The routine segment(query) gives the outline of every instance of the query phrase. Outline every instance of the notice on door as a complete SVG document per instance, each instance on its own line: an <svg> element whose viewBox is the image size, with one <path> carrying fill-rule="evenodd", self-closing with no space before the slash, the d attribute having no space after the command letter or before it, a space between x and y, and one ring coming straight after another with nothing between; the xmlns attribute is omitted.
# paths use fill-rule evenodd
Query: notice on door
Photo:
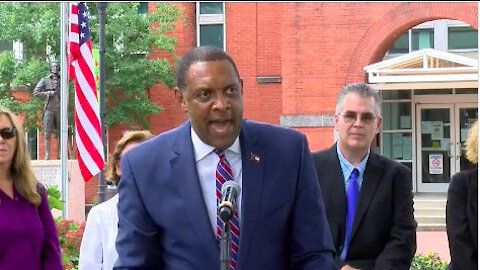
<svg viewBox="0 0 480 270"><path fill-rule="evenodd" d="M438 175L443 174L443 155L441 154L429 154L429 174L434 175Z"/></svg>

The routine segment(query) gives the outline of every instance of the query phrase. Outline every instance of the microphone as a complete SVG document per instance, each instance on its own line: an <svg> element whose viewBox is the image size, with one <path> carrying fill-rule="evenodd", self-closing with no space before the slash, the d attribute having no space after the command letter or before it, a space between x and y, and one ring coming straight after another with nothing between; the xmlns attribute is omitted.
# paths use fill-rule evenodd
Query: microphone
<svg viewBox="0 0 480 270"><path fill-rule="evenodd" d="M230 180L225 182L222 186L221 192L222 194L222 198L218 206L218 214L220 218L224 223L228 222L233 215L237 205L236 204L237 197L240 193L241 189L238 183Z"/></svg>

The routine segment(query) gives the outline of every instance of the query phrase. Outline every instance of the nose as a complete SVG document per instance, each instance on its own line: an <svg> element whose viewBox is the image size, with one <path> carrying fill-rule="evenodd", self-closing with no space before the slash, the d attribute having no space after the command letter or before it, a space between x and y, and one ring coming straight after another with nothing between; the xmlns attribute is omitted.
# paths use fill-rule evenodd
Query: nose
<svg viewBox="0 0 480 270"><path fill-rule="evenodd" d="M215 96L214 103L214 109L223 110L227 110L225 109L229 108L230 104L229 100L226 96L222 94L219 94Z"/></svg>
<svg viewBox="0 0 480 270"><path fill-rule="evenodd" d="M355 125L353 126L363 126L364 123L363 122L361 114L357 114L356 118L353 124Z"/></svg>

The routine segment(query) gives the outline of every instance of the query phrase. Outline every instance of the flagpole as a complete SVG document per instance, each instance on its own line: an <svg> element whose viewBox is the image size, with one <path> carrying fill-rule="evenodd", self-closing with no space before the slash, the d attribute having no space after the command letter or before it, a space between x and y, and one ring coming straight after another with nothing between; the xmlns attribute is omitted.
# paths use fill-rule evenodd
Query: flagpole
<svg viewBox="0 0 480 270"><path fill-rule="evenodd" d="M101 133L105 160L107 160L106 149L107 149L106 144L105 109L105 67L104 63L105 49L105 11L107 6L107 2L97 2L96 5L98 10L99 20L99 89L100 95L99 99L100 107L100 117ZM105 201L105 194L106 184L104 172L103 168L99 175L98 180L98 198L100 203Z"/></svg>
<svg viewBox="0 0 480 270"><path fill-rule="evenodd" d="M61 187L62 211L62 215L64 218L68 218L68 181L70 180L67 169L68 156L67 151L68 129L68 92L67 61L66 53L67 49L67 41L66 37L68 28L67 29L68 17L68 2L61 2L60 5L61 23L60 30L61 32L60 51L61 64L60 62L61 72L60 82L61 102L61 106L60 121L61 125L60 135L58 138L60 142L61 176Z"/></svg>

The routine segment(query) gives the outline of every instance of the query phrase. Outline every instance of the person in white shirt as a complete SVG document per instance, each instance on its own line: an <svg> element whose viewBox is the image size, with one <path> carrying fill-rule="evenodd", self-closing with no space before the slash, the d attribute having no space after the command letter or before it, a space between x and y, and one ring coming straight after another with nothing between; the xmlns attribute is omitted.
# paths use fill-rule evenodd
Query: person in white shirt
<svg viewBox="0 0 480 270"><path fill-rule="evenodd" d="M110 199L93 207L89 212L80 248L79 263L79 270L109 270L113 269L114 264L118 257L115 245L118 229L118 212L117 207L119 195L117 194ZM121 173L120 168L121 157L131 149L140 143L154 136L150 131L142 131L131 131L125 134L117 143L113 153L107 165L106 174L106 178L114 182L115 185L118 185Z"/></svg>

